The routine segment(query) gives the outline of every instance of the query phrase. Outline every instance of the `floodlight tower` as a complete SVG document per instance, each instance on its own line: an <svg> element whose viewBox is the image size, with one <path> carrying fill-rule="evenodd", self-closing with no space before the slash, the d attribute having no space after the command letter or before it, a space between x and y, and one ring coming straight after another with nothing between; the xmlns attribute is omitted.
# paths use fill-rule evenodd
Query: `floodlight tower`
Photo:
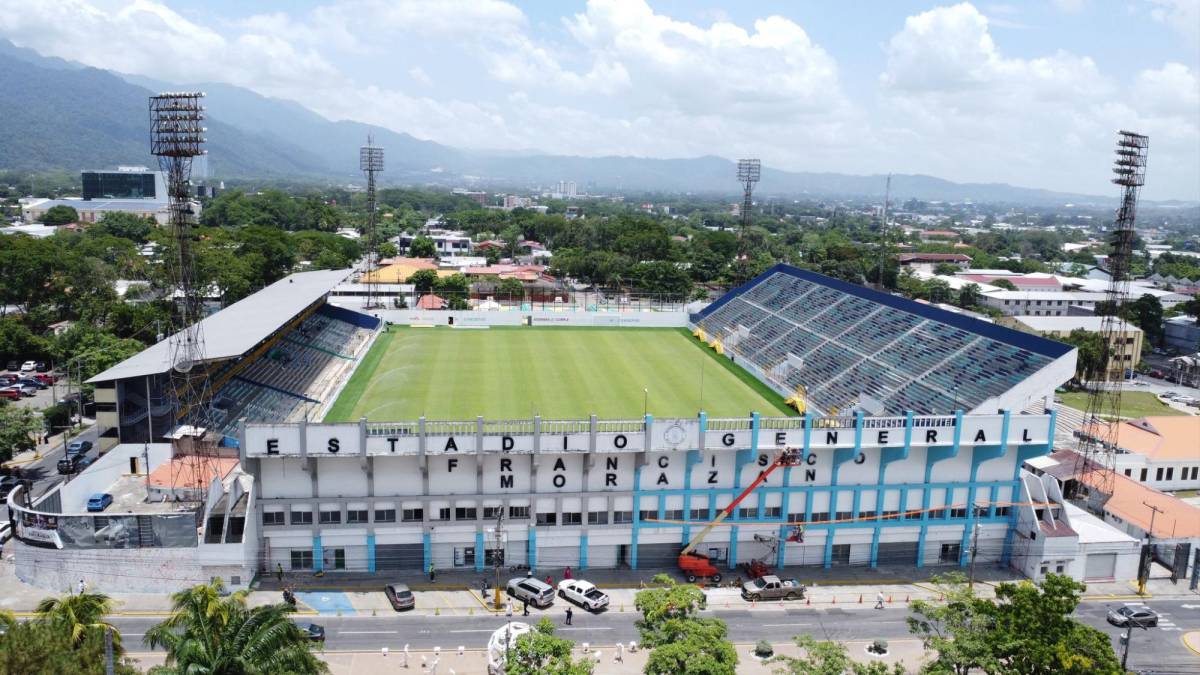
<svg viewBox="0 0 1200 675"><path fill-rule="evenodd" d="M1122 197L1110 237L1109 272L1111 277L1106 296L1107 310L1101 322L1101 342L1097 359L1096 372L1092 377L1085 417L1085 434L1080 434L1076 449L1079 456L1076 474L1086 470L1087 463L1102 470L1092 475L1101 479L1089 488L1088 505L1097 511L1112 494L1118 424L1106 424L1103 418L1119 419L1125 358L1132 345L1125 345L1122 310L1129 298L1130 270L1135 234L1136 209L1139 191L1144 184L1148 150L1148 136L1121 130L1118 135L1112 182L1123 187ZM1110 366L1114 361L1118 364L1115 376Z"/></svg>
<svg viewBox="0 0 1200 675"><path fill-rule="evenodd" d="M384 171L384 153L383 148L373 146L372 138L368 135L368 143L360 148L360 169L367 174L367 192L368 212L367 237L368 243L365 264L364 276L374 269L377 257L377 232L376 173ZM364 308L371 309L380 306L374 284L366 283L366 299Z"/></svg>
<svg viewBox="0 0 1200 675"><path fill-rule="evenodd" d="M179 326L170 339L170 380L177 417L176 450L186 454L207 455L212 449L203 437L212 428L209 423L211 391L201 324L205 289L199 287L195 274L194 217L190 192L190 182L193 159L205 154L203 92L169 92L149 97L151 153L156 156L167 183L169 223L174 255L167 265L173 286L179 300Z"/></svg>
<svg viewBox="0 0 1200 675"><path fill-rule="evenodd" d="M738 238L737 257L735 264L735 281L738 285L748 280L746 270L749 262L746 258L746 235L750 222L752 207L752 194L755 184L760 181L761 171L761 161L757 159L740 159L737 164L737 179L743 186L743 200L740 211L741 220Z"/></svg>

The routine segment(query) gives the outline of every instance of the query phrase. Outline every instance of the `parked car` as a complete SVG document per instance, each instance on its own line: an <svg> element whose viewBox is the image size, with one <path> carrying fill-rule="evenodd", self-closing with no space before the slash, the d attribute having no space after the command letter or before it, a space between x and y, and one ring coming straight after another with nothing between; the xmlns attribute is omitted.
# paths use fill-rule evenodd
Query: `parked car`
<svg viewBox="0 0 1200 675"><path fill-rule="evenodd" d="M35 396L39 390L39 387L31 384L23 384L19 382L11 386L11 388L18 390L22 396L29 397Z"/></svg>
<svg viewBox="0 0 1200 675"><path fill-rule="evenodd" d="M1107 617L1108 622L1117 626L1126 626L1131 624L1143 626L1158 626L1158 616L1156 612L1147 607L1135 607L1125 606L1118 609L1109 611Z"/></svg>
<svg viewBox="0 0 1200 675"><path fill-rule="evenodd" d="M20 369L22 373L30 372L34 372L36 368L36 361L30 360L21 364Z"/></svg>
<svg viewBox="0 0 1200 675"><path fill-rule="evenodd" d="M549 607L553 602L555 593L553 588L547 584L537 579L529 577L520 577L509 580L507 587L507 593L511 597L538 607Z"/></svg>
<svg viewBox="0 0 1200 675"><path fill-rule="evenodd" d="M39 373L45 373L49 371L49 366L46 362L38 361L35 365L35 370Z"/></svg>
<svg viewBox="0 0 1200 675"><path fill-rule="evenodd" d="M396 583L385 586L385 595L394 609L398 611L408 609L413 609L415 606L415 598L411 590L406 584Z"/></svg>
<svg viewBox="0 0 1200 675"><path fill-rule="evenodd" d="M22 398L21 392L17 389L10 387L0 388L0 399L13 400L18 400Z"/></svg>
<svg viewBox="0 0 1200 675"><path fill-rule="evenodd" d="M58 379L55 375L47 373L39 373L33 376L33 378L41 382L42 382L48 386L54 384Z"/></svg>
<svg viewBox="0 0 1200 675"><path fill-rule="evenodd" d="M767 575L743 584L742 593L743 598L751 601L766 600L794 600L803 599L806 589L795 579L781 579L775 575Z"/></svg>
<svg viewBox="0 0 1200 675"><path fill-rule="evenodd" d="M581 579L571 579L558 582L558 593L559 597L574 603L589 611L598 611L608 606L609 602L609 597L589 582Z"/></svg>
<svg viewBox="0 0 1200 675"><path fill-rule="evenodd" d="M16 360L9 360L6 365L6 371L18 371L20 367L20 361Z"/></svg>
<svg viewBox="0 0 1200 675"><path fill-rule="evenodd" d="M32 386L40 390L48 388L49 385L34 377L25 377L17 381L16 384L21 385L27 385Z"/></svg>
<svg viewBox="0 0 1200 675"><path fill-rule="evenodd" d="M325 630L323 626L309 622L295 622L295 625L306 639L312 641L325 642Z"/></svg>
<svg viewBox="0 0 1200 675"><path fill-rule="evenodd" d="M1161 379L1165 377L1165 373L1161 370L1156 369L1151 371L1147 374L1152 377Z"/></svg>
<svg viewBox="0 0 1200 675"><path fill-rule="evenodd" d="M77 455L57 461L57 469L60 474L67 475L80 472L92 463L91 459L82 455Z"/></svg>
<svg viewBox="0 0 1200 675"><path fill-rule="evenodd" d="M108 493L99 493L91 495L87 503L87 512L102 512L113 503L113 496Z"/></svg>
<svg viewBox="0 0 1200 675"><path fill-rule="evenodd" d="M12 490L20 484L20 480L13 476L4 476L0 478L0 499L5 499Z"/></svg>
<svg viewBox="0 0 1200 675"><path fill-rule="evenodd" d="M14 383L21 378L19 375L14 373L5 373L0 375L0 385L8 386Z"/></svg>
<svg viewBox="0 0 1200 675"><path fill-rule="evenodd" d="M79 455L85 455L93 448L93 444L91 441L83 440L77 440L71 442L67 447L67 457L73 457Z"/></svg>

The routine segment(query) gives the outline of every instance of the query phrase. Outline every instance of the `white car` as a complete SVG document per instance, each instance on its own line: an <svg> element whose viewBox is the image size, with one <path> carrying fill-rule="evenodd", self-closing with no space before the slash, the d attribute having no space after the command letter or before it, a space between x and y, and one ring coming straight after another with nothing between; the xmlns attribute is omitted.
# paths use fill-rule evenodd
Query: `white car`
<svg viewBox="0 0 1200 675"><path fill-rule="evenodd" d="M574 603L589 611L597 611L608 606L609 602L608 596L588 581L577 579L561 580L558 585L558 596Z"/></svg>
<svg viewBox="0 0 1200 675"><path fill-rule="evenodd" d="M37 365L36 361L31 360L25 362L21 365L20 372L31 372L35 370Z"/></svg>

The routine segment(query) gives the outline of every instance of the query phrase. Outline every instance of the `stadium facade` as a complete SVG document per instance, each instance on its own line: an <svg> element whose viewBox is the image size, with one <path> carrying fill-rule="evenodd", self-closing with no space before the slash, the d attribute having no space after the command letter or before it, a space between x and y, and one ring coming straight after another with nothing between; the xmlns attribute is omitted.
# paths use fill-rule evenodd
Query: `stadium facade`
<svg viewBox="0 0 1200 675"><path fill-rule="evenodd" d="M347 270L295 274L205 319L203 329L215 391L213 417L223 456L240 460L240 468L225 478L212 477L196 540L197 557L224 561L248 574L271 569L377 572L489 568L500 554L505 564L538 568L673 567L680 548L786 447L801 449L804 464L777 472L698 548L729 566L764 556L778 566L965 565L975 536L979 561L1010 563L1030 555L1017 525L1041 517L1022 475L1023 461L1052 451L1055 415L1045 411L1055 388L1074 374L1075 351L1066 345L789 267L779 265L695 314L620 316L585 310L522 318L523 312L390 313L388 320L476 327L492 325L673 325L689 328L776 392L802 400L807 414L775 418L750 411L739 417L596 419L443 420L361 420L347 424L317 423L363 361L380 329L380 318L328 305L329 293L350 274ZM165 391L168 352L163 342L95 377L98 404L126 454L168 437L175 414ZM23 505L31 520L83 510L64 493L39 505ZM42 545L18 532L22 545Z"/></svg>

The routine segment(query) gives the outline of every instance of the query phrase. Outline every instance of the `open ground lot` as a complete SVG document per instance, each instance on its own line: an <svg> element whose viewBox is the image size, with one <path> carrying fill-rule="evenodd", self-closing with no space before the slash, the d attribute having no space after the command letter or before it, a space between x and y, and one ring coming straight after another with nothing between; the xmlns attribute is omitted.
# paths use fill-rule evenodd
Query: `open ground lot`
<svg viewBox="0 0 1200 675"><path fill-rule="evenodd" d="M349 421L364 416L373 421L407 421L423 415L431 419L472 419L480 415L490 419L527 418L536 413L547 419L582 418L592 413L607 419L639 418L645 410L658 417L692 417L702 409L712 416L744 416L755 410L767 415L788 414L783 399L722 357L715 357L682 329L560 328L506 328L472 329L392 327L390 332L380 336L326 417L326 421Z"/></svg>
<svg viewBox="0 0 1200 675"><path fill-rule="evenodd" d="M1152 393L1141 391L1124 391L1121 396L1121 417L1134 418L1146 416L1159 416L1184 415L1185 413L1163 403ZM1086 410L1088 401L1088 392L1072 392L1060 394L1063 404L1081 410ZM1106 408L1100 414L1110 416L1114 413L1110 408Z"/></svg>

